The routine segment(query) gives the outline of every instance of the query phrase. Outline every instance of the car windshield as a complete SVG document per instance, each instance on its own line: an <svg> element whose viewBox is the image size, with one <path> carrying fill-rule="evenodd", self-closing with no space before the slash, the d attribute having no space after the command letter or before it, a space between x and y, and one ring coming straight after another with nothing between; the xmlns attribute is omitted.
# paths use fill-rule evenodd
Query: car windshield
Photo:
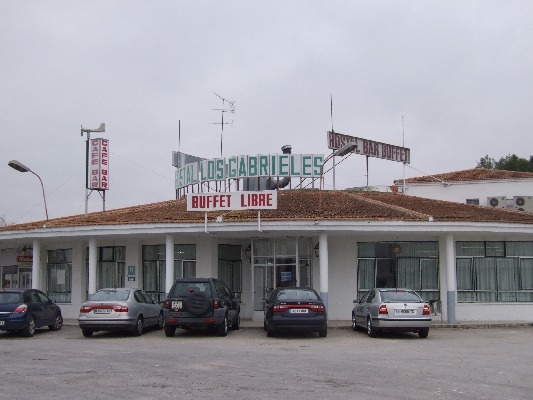
<svg viewBox="0 0 533 400"><path fill-rule="evenodd" d="M308 300L317 301L318 299L316 293L310 290L300 289L283 289L278 292L278 297L277 295L278 300Z"/></svg>
<svg viewBox="0 0 533 400"><path fill-rule="evenodd" d="M397 290L391 290L389 291L381 291L381 300L385 302L420 302L424 301L413 291Z"/></svg>
<svg viewBox="0 0 533 400"><path fill-rule="evenodd" d="M89 300L92 301L125 301L129 298L130 290L100 290L93 295Z"/></svg>
<svg viewBox="0 0 533 400"><path fill-rule="evenodd" d="M23 301L23 297L22 293L12 292L3 292L1 293L0 294L0 304L9 304L22 303Z"/></svg>
<svg viewBox="0 0 533 400"><path fill-rule="evenodd" d="M172 295L174 297L184 297L188 295L193 292L199 292L206 293L210 294L210 287L209 282L178 282L174 288Z"/></svg>

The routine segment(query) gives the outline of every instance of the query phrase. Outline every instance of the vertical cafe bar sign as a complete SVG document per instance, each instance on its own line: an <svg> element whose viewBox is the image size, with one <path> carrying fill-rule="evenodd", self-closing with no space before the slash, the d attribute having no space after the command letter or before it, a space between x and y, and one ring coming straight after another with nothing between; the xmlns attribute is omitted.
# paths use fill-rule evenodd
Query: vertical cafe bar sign
<svg viewBox="0 0 533 400"><path fill-rule="evenodd" d="M97 138L95 139L91 139L90 159L90 180L88 189L95 190L109 190L109 139Z"/></svg>

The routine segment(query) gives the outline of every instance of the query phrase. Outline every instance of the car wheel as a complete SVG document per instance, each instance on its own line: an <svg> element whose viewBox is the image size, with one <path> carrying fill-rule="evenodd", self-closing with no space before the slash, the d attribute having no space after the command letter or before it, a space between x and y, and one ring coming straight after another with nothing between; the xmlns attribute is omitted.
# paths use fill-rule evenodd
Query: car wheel
<svg viewBox="0 0 533 400"><path fill-rule="evenodd" d="M429 333L429 328L425 328L418 331L419 338L420 337L421 338L427 338Z"/></svg>
<svg viewBox="0 0 533 400"><path fill-rule="evenodd" d="M141 335L143 331L143 321L142 316L139 316L137 320L133 331L133 335L136 336L141 336Z"/></svg>
<svg viewBox="0 0 533 400"><path fill-rule="evenodd" d="M168 337L172 337L175 335L176 327L176 326L169 325L171 326L165 324L164 327L165 336Z"/></svg>
<svg viewBox="0 0 533 400"><path fill-rule="evenodd" d="M194 315L198 316L202 315L208 311L211 303L205 294L201 292L191 292L185 300L184 304L187 311Z"/></svg>
<svg viewBox="0 0 533 400"><path fill-rule="evenodd" d="M89 329L82 329L82 333L84 337L92 337L93 333L93 331Z"/></svg>
<svg viewBox="0 0 533 400"><path fill-rule="evenodd" d="M164 318L162 313L160 313L158 319L157 326L156 324L155 329L160 330L162 330L164 325Z"/></svg>
<svg viewBox="0 0 533 400"><path fill-rule="evenodd" d="M22 335L25 337L33 337L35 333L35 318L32 316L31 315L26 326L22 331Z"/></svg>
<svg viewBox="0 0 533 400"><path fill-rule="evenodd" d="M63 324L63 319L61 315L57 315L55 319L54 324L48 326L49 330L53 331L57 331L61 329Z"/></svg>
<svg viewBox="0 0 533 400"><path fill-rule="evenodd" d="M373 338L377 336L377 332L376 331L372 324L371 318L369 317L367 317L367 332L368 336Z"/></svg>
<svg viewBox="0 0 533 400"><path fill-rule="evenodd" d="M237 314L236 318L233 324L232 325L232 330L239 330L240 328L240 309Z"/></svg>
<svg viewBox="0 0 533 400"><path fill-rule="evenodd" d="M217 335L223 337L227 335L228 329L228 323L227 314L224 318L223 323L218 326L217 329Z"/></svg>
<svg viewBox="0 0 533 400"><path fill-rule="evenodd" d="M326 337L327 335L327 325L324 329L318 332L319 333L319 337Z"/></svg>

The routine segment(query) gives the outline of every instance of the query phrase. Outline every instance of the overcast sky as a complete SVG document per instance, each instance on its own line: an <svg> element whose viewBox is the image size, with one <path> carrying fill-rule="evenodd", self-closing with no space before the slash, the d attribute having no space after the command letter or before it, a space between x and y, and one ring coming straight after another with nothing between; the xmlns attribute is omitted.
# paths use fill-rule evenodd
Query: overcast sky
<svg viewBox="0 0 533 400"><path fill-rule="evenodd" d="M95 129L104 121L107 132L90 136L110 139L110 188L106 196L106 210L176 198L171 152L177 150L209 158L220 157L220 111L223 102L214 93L235 102L236 112L226 116L223 139L223 156L278 153L283 145L292 144L293 153L330 154L325 136L332 126L336 132L411 148L411 165L405 168L406 178L473 168L485 154L498 159L512 153L528 159L533 152L533 1L478 1L330 1L181 1L175 0L143 1L126 0L0 1L0 183L0 217L9 224L45 219L43 197L37 177L8 168L8 162L14 158L32 169L43 179L50 218L85 213L85 136L80 135L80 127ZM336 189L367 185L365 157L353 154L336 167ZM390 185L405 175L402 163L369 158L369 185ZM102 210L102 200L96 191L90 196L89 211ZM330 96L333 100L333 119L330 114ZM331 174L325 188L332 189ZM181 120L181 142L177 132Z"/></svg>

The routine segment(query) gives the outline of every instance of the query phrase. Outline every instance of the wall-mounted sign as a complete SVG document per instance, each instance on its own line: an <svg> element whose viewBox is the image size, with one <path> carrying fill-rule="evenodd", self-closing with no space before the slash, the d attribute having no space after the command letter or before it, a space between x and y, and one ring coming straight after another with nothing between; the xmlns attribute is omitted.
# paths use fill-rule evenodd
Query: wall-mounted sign
<svg viewBox="0 0 533 400"><path fill-rule="evenodd" d="M187 194L187 211L206 211L227 210L266 209L277 209L277 191L258 191L256 192L249 191L245 192L209 193L191 193Z"/></svg>
<svg viewBox="0 0 533 400"><path fill-rule="evenodd" d="M217 180L246 178L263 177L289 177L312 178L320 177L321 168L324 157L322 154L271 154L267 155L250 155L234 156L226 158L207 159L189 164L176 170L175 181L175 188L179 189L188 185Z"/></svg>
<svg viewBox="0 0 533 400"><path fill-rule="evenodd" d="M97 190L109 190L109 140L101 138L90 139L90 155L89 178L88 189Z"/></svg>
<svg viewBox="0 0 533 400"><path fill-rule="evenodd" d="M33 260L33 256L31 255L21 255L17 256L17 263L20 264L32 264Z"/></svg>
<svg viewBox="0 0 533 400"><path fill-rule="evenodd" d="M356 144L356 148L353 153L400 162L407 164L410 164L410 149L398 146L377 142L370 140L346 135L329 131L328 134L328 148L335 150L339 149L348 143L352 143Z"/></svg>

